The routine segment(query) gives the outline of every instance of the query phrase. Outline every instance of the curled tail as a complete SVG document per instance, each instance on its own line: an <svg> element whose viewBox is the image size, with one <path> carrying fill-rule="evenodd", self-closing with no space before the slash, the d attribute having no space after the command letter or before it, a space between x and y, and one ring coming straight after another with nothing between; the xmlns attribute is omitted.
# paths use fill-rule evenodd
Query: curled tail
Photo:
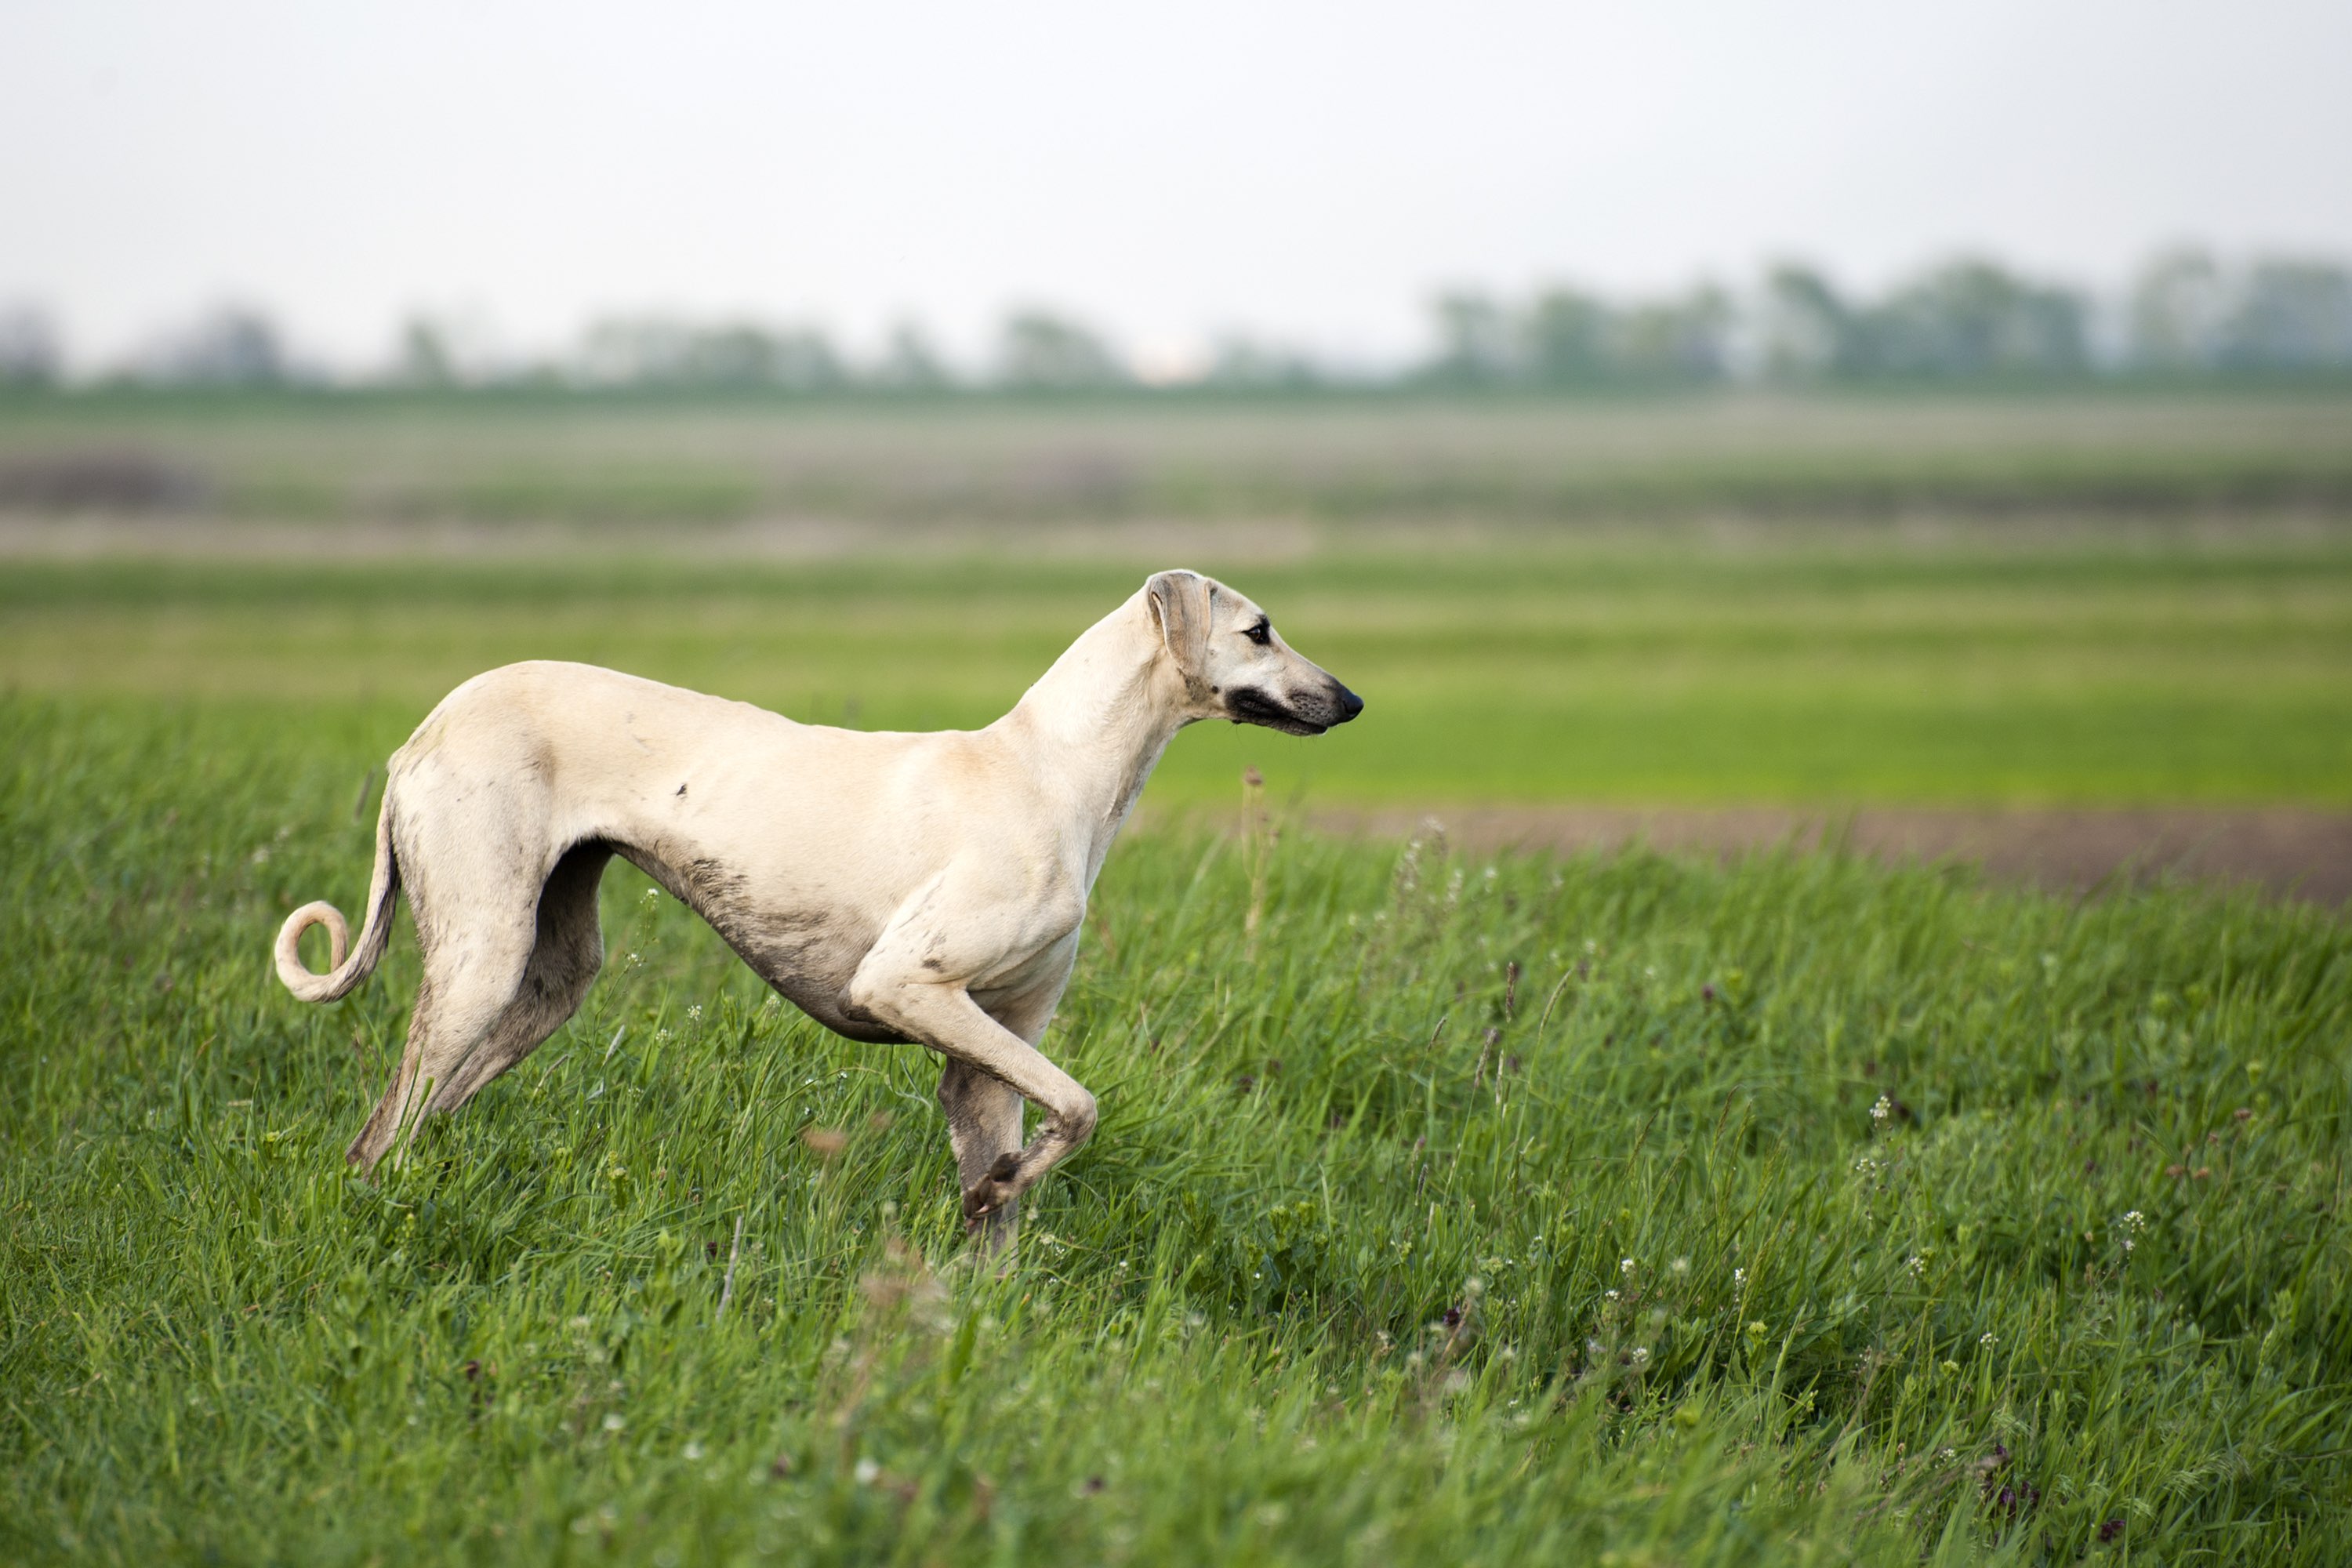
<svg viewBox="0 0 2352 1568"><path fill-rule="evenodd" d="M392 843L392 792L388 780L378 824L375 858L365 922L360 933L356 951L351 951L350 931L342 913L323 900L308 904L291 913L281 927L275 942L276 971L282 983L299 1000L317 1003L340 999L358 985L376 966L388 944L398 892L398 868ZM322 975L307 970L299 953L299 938L314 923L327 926L331 940L331 970Z"/></svg>

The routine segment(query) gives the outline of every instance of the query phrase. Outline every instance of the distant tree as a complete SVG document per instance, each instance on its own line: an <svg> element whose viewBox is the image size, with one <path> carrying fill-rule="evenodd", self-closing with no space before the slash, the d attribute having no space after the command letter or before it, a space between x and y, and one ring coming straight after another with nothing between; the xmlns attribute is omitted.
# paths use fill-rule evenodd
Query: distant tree
<svg viewBox="0 0 2352 1568"><path fill-rule="evenodd" d="M1265 343L1244 336L1232 336L1218 342L1205 377L1206 384L1224 388L1259 390L1303 390L1321 385L1326 378L1310 355Z"/></svg>
<svg viewBox="0 0 2352 1568"><path fill-rule="evenodd" d="M844 360L826 333L812 326L784 330L774 337L773 362L775 384L789 390L808 393L835 392L847 387L853 380Z"/></svg>
<svg viewBox="0 0 2352 1568"><path fill-rule="evenodd" d="M54 384L62 374L63 357L58 332L48 313L28 303L0 307L0 386L40 386Z"/></svg>
<svg viewBox="0 0 2352 1568"><path fill-rule="evenodd" d="M803 393L836 391L848 384L849 376L829 337L815 329L795 328L774 331L740 323L701 330L689 335L678 379L682 384L699 387L773 388Z"/></svg>
<svg viewBox="0 0 2352 1568"><path fill-rule="evenodd" d="M2030 283L1987 259L1963 258L1945 264L1892 295L1864 315L1862 345L1867 369L1899 374L1938 376L2073 374L2088 370L2087 303L2080 294L2060 288Z"/></svg>
<svg viewBox="0 0 2352 1568"><path fill-rule="evenodd" d="M456 384L459 379L454 353L444 327L434 321L418 316L408 321L402 330L394 379L404 385L425 388L444 388Z"/></svg>
<svg viewBox="0 0 2352 1568"><path fill-rule="evenodd" d="M1517 367L1511 327L1504 310L1490 296L1479 291L1461 290L1440 295L1431 306L1439 342L1438 353L1423 373L1425 378L1445 385L1477 386L1498 384L1513 377Z"/></svg>
<svg viewBox="0 0 2352 1568"><path fill-rule="evenodd" d="M247 307L226 306L215 309L179 333L167 335L140 357L142 378L170 384L214 386L255 386L278 384L289 379L289 362L278 330L266 316Z"/></svg>
<svg viewBox="0 0 2352 1568"><path fill-rule="evenodd" d="M656 384L674 380L686 355L688 331L681 324L657 318L614 318L592 322L583 335L577 361L579 375L591 384L618 386Z"/></svg>
<svg viewBox="0 0 2352 1568"><path fill-rule="evenodd" d="M2142 368L2179 371L2210 368L2218 353L2229 294L2223 274L2210 252L2186 247L2158 255L2142 269L2132 288L2127 305L2127 355L2132 363Z"/></svg>
<svg viewBox="0 0 2352 1568"><path fill-rule="evenodd" d="M1107 388L1127 383L1127 371L1102 339L1078 322L1040 310L1014 312L1003 324L1000 353L1000 374L1004 384L1014 388L1042 390L1079 390Z"/></svg>
<svg viewBox="0 0 2352 1568"><path fill-rule="evenodd" d="M782 357L778 339L763 328L743 322L688 330L682 336L676 363L667 368L667 381L672 384L691 387L751 389L779 384L782 378Z"/></svg>
<svg viewBox="0 0 2352 1568"><path fill-rule="evenodd" d="M1725 372L1733 313L1728 297L1713 286L1701 286L1684 297L1640 303L1620 313L1612 325L1611 360L1619 375L1640 382L1705 381L1719 378Z"/></svg>
<svg viewBox="0 0 2352 1568"><path fill-rule="evenodd" d="M893 391L940 391L953 385L953 377L927 332L917 323L902 322L893 328L883 356L874 372L875 384Z"/></svg>
<svg viewBox="0 0 2352 1568"><path fill-rule="evenodd" d="M748 321L699 326L663 317L609 320L593 324L584 337L579 362L581 377L594 384L660 389L775 389L821 393L843 386L849 380L839 356L825 335L809 329L773 330Z"/></svg>
<svg viewBox="0 0 2352 1568"><path fill-rule="evenodd" d="M1708 380L1724 374L1733 313L1728 297L1709 286L1683 296L1617 307L1574 288L1546 289L1521 310L1509 309L1485 293L1464 290L1443 295L1432 304L1439 352L1415 374L1428 384L1458 387L1529 384L1549 387Z"/></svg>
<svg viewBox="0 0 2352 1568"><path fill-rule="evenodd" d="M2265 260L2251 266L2221 331L2218 358L2224 363L2242 368L2302 371L2352 368L2352 271L2340 265L2314 261Z"/></svg>
<svg viewBox="0 0 2352 1568"><path fill-rule="evenodd" d="M1762 372L1770 378L1801 381L1847 374L1858 368L1863 353L1855 310L1823 275L1801 264L1781 263L1768 270L1760 296L1758 327Z"/></svg>
<svg viewBox="0 0 2352 1568"><path fill-rule="evenodd" d="M1570 288L1555 288L1538 295L1521 318L1518 330L1522 360L1531 379L1538 384L1552 386L1586 385L1606 381L1616 368L1612 358L1613 314L1610 307L1597 298Z"/></svg>

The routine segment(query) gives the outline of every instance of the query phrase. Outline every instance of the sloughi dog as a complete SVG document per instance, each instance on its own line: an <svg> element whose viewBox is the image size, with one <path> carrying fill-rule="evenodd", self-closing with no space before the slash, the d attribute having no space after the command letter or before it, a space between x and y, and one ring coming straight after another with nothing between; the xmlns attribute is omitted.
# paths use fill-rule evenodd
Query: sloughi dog
<svg viewBox="0 0 2352 1568"><path fill-rule="evenodd" d="M756 708L578 663L521 662L474 677L446 698L389 761L365 921L354 948L343 916L323 901L293 911L275 942L277 973L298 999L325 1003L351 993L384 954L399 892L411 900L424 973L397 1073L346 1154L364 1170L408 1141L424 1115L453 1110L542 1043L573 1013L604 961L597 889L610 858L624 857L701 915L770 985L826 1027L859 1042L918 1042L945 1058L940 1086L970 1226L999 1251L1012 1242L1019 1196L1093 1132L1096 1099L1036 1048L1070 976L1087 898L1110 846L1166 745L1187 724L1218 717L1308 736L1355 719L1364 705L1346 686L1288 647L1260 607L1225 585L1190 571L1166 571L1083 634L1003 719L977 731L864 732L800 723ZM331 972L308 971L297 941L314 923L330 931ZM1023 1145L1024 1100L1041 1108L1037 1134Z"/></svg>

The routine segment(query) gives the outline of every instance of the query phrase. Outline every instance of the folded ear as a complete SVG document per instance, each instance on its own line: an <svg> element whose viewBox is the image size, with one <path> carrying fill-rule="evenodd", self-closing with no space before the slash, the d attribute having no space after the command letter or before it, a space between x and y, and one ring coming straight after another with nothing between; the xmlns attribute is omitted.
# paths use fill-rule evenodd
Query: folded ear
<svg viewBox="0 0 2352 1568"><path fill-rule="evenodd" d="M1196 697L1204 693L1207 685L1202 670L1213 608L1214 584L1210 580L1190 570L1171 570L1156 574L1145 584L1147 603L1164 645L1185 680L1189 691Z"/></svg>

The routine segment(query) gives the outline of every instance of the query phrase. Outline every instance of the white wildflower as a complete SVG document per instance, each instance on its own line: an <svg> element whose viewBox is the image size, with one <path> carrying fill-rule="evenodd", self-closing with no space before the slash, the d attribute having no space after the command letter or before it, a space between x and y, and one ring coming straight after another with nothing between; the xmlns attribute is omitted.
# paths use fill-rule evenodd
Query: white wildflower
<svg viewBox="0 0 2352 1568"><path fill-rule="evenodd" d="M1646 1347L1635 1347L1631 1352L1632 1364L1637 1368L1645 1366L1651 1358L1651 1351Z"/></svg>
<svg viewBox="0 0 2352 1568"><path fill-rule="evenodd" d="M1882 1093L1874 1105L1870 1114L1874 1121L1884 1123L1892 1115L1892 1104L1889 1097Z"/></svg>
<svg viewBox="0 0 2352 1568"><path fill-rule="evenodd" d="M1634 1272L1638 1266L1636 1260L1628 1257L1621 1259L1621 1273L1629 1276Z"/></svg>
<svg viewBox="0 0 2352 1568"><path fill-rule="evenodd" d="M1998 1342L1997 1336L1993 1333L1989 1331L1981 1335L1979 1342L1980 1346L1987 1348L1994 1347Z"/></svg>

